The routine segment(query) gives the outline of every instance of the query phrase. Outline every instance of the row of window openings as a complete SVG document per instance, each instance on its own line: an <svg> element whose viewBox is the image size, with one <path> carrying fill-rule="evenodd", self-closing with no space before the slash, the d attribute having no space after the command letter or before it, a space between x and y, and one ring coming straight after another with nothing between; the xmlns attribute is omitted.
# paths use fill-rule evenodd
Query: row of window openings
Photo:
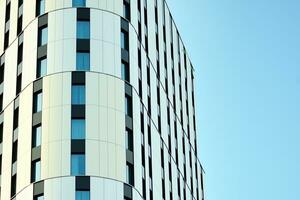
<svg viewBox="0 0 300 200"><path fill-rule="evenodd" d="M78 200L89 200L90 198L90 191L86 190L76 190L75 195L75 199ZM44 200L44 195L38 195L40 196L36 196L32 199L37 200Z"/></svg>

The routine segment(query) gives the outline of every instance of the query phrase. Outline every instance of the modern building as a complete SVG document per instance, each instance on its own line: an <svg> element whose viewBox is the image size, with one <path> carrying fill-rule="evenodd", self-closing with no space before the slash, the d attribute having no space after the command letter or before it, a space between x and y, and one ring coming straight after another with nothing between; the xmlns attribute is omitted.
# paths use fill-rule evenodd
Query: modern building
<svg viewBox="0 0 300 200"><path fill-rule="evenodd" d="M194 91L194 70L165 1L160 0L0 0L0 148L1 200L76 200L140 200L144 199L149 200L203 200L203 169L198 159Z"/></svg>

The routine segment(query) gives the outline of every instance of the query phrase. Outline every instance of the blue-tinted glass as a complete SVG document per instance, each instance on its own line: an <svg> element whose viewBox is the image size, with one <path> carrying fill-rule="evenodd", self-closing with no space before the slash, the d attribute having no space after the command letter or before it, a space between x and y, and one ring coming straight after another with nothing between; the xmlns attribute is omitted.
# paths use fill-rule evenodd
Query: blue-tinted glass
<svg viewBox="0 0 300 200"><path fill-rule="evenodd" d="M45 13L45 0L39 0L38 11L38 15L41 15Z"/></svg>
<svg viewBox="0 0 300 200"><path fill-rule="evenodd" d="M121 48L127 50L128 50L129 47L128 42L128 33L122 31L121 34Z"/></svg>
<svg viewBox="0 0 300 200"><path fill-rule="evenodd" d="M42 109L42 93L40 92L41 93L36 93L34 96L34 112L40 112Z"/></svg>
<svg viewBox="0 0 300 200"><path fill-rule="evenodd" d="M42 58L44 59L39 59L38 62L37 74L37 78L39 78L46 75L47 73L47 58Z"/></svg>
<svg viewBox="0 0 300 200"><path fill-rule="evenodd" d="M44 196L39 196L38 198L37 196L37 200L44 200Z"/></svg>
<svg viewBox="0 0 300 200"><path fill-rule="evenodd" d="M85 155L83 154L75 154L71 155L71 175L75 176L80 175L85 175Z"/></svg>
<svg viewBox="0 0 300 200"><path fill-rule="evenodd" d="M90 200L90 192L88 191L76 191L76 200Z"/></svg>
<svg viewBox="0 0 300 200"><path fill-rule="evenodd" d="M77 38L80 39L89 39L90 37L90 22L88 21L77 21Z"/></svg>
<svg viewBox="0 0 300 200"><path fill-rule="evenodd" d="M128 64L122 62L121 65L121 78L124 80L129 82L130 81L129 78L129 69Z"/></svg>
<svg viewBox="0 0 300 200"><path fill-rule="evenodd" d="M42 131L41 126L35 126L33 132L34 132L33 141L33 147L36 147L41 145L41 137Z"/></svg>
<svg viewBox="0 0 300 200"><path fill-rule="evenodd" d="M88 53L81 52L77 52L76 61L76 69L79 70L84 70L86 71L90 69L90 54Z"/></svg>
<svg viewBox="0 0 300 200"><path fill-rule="evenodd" d="M40 161L36 161L35 163L34 161L34 180L32 181L39 181L41 178L41 162Z"/></svg>
<svg viewBox="0 0 300 200"><path fill-rule="evenodd" d="M75 105L80 105L85 104L85 86L83 85L73 85L72 88L72 104Z"/></svg>
<svg viewBox="0 0 300 200"><path fill-rule="evenodd" d="M85 7L86 5L86 0L73 0L73 7Z"/></svg>
<svg viewBox="0 0 300 200"><path fill-rule="evenodd" d="M42 28L39 30L39 46L43 46L43 45L47 44L48 38L48 28L46 27Z"/></svg>
<svg viewBox="0 0 300 200"><path fill-rule="evenodd" d="M85 139L85 120L83 119L72 119L71 124L72 122L71 127L71 138L74 139Z"/></svg>

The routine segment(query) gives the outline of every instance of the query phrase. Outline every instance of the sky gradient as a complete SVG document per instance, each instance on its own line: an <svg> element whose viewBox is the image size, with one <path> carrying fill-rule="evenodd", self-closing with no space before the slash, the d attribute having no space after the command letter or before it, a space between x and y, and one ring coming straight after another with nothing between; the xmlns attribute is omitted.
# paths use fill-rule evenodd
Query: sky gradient
<svg viewBox="0 0 300 200"><path fill-rule="evenodd" d="M198 142L201 160L206 172L205 180L206 200L300 200L299 188L300 184L300 61L300 0L171 0L167 0L169 6L196 71L197 119Z"/></svg>

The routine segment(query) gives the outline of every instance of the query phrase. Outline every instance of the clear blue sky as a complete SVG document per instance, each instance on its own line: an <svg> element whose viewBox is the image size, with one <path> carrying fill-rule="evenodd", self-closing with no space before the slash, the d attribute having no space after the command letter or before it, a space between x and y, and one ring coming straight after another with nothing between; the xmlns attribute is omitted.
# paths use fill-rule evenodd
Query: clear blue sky
<svg viewBox="0 0 300 200"><path fill-rule="evenodd" d="M200 158L206 170L206 192L207 200L300 200L300 0L167 0L196 70L197 106Z"/></svg>

